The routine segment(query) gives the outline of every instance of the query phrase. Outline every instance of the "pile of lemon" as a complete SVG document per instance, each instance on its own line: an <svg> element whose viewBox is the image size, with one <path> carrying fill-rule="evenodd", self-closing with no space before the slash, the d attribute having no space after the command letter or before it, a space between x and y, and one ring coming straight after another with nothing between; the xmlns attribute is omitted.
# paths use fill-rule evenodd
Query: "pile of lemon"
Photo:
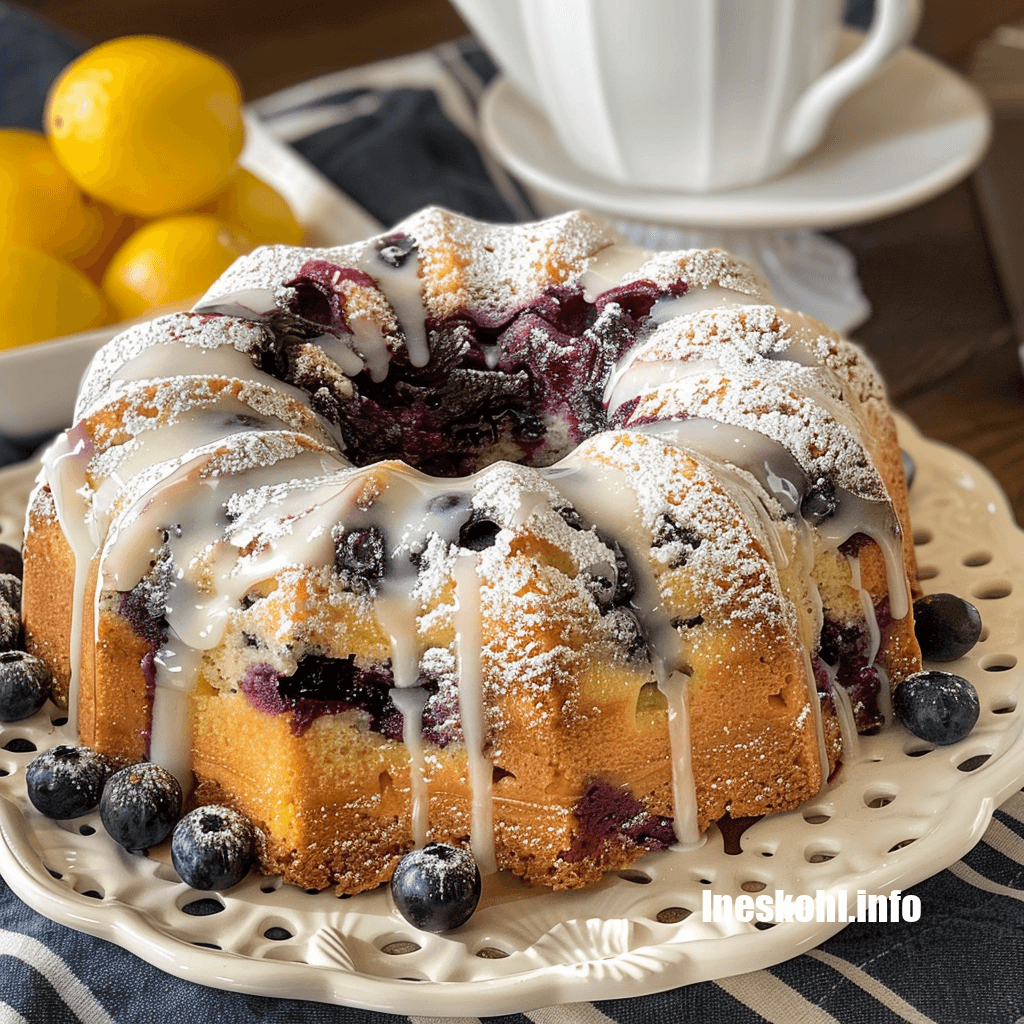
<svg viewBox="0 0 1024 1024"><path fill-rule="evenodd" d="M303 232L284 198L237 163L244 141L240 88L230 70L212 57L165 38L138 36L113 40L93 48L67 67L49 90L44 117L45 134L0 128L0 349L93 328L188 300L202 292L238 257L259 244L301 242Z"/></svg>

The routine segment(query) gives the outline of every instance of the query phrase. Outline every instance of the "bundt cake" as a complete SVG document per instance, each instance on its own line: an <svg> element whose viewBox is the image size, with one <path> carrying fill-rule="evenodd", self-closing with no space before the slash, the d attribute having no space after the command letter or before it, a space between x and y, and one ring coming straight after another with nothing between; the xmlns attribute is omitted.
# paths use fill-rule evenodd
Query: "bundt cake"
<svg viewBox="0 0 1024 1024"><path fill-rule="evenodd" d="M225 803L245 813L262 833L261 867L303 887L353 893L385 882L406 850L430 840L470 846L480 866L558 888L582 886L654 849L697 843L711 821L791 808L816 793L864 732L890 717L890 685L921 666L910 614L914 574L903 469L882 384L862 353L819 323L776 307L751 270L720 251L642 252L582 213L521 226L492 226L429 208L368 242L327 250L267 247L236 261L193 310L127 329L96 355L82 385L73 426L50 447L27 517L23 614L28 647L48 661L83 742L125 762L150 759L173 771L196 803Z"/></svg>

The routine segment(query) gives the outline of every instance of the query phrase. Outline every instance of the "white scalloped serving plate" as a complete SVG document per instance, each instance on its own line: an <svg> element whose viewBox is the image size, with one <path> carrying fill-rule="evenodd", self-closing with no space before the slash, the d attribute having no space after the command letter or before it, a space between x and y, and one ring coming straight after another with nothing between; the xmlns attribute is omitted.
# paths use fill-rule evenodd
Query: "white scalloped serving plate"
<svg viewBox="0 0 1024 1024"><path fill-rule="evenodd" d="M34 753L7 749L12 740L27 740L38 749L73 740L52 704L26 722L0 728L0 873L22 900L55 921L117 943L170 974L226 990L339 1003L402 1014L496 1015L565 1002L641 995L768 966L808 950L839 930L842 924L783 923L765 930L739 922L717 924L701 919L702 895L781 890L791 895L848 889L852 908L859 888L875 894L906 888L955 862L979 840L994 811L1024 780L1024 543L1003 495L986 471L961 453L924 439L903 420L900 439L919 465L912 496L915 538L926 590L957 592L979 605L986 631L974 651L951 667L977 685L983 706L980 721L968 739L950 747L932 749L896 725L861 740L859 752L820 796L794 812L763 818L743 833L739 854L727 854L716 827L699 850L658 853L580 893L528 889L504 874L486 880L481 906L468 924L443 936L420 933L402 920L381 890L346 899L302 891L256 874L226 893L198 894L179 881L163 849L150 858L128 855L106 836L95 814L60 824L42 818L26 799L23 769ZM16 543L34 466L0 471L0 538ZM182 908L199 900L220 912L197 917Z"/></svg>

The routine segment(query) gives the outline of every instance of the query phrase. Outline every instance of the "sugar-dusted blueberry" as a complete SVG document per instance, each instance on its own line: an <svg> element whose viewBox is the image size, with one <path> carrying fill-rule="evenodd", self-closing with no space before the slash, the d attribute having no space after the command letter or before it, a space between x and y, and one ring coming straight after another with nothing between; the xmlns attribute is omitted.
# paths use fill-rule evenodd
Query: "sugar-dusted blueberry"
<svg viewBox="0 0 1024 1024"><path fill-rule="evenodd" d="M115 770L115 763L105 755L88 747L76 747L60 745L41 753L30 762L26 770L27 793L32 804L46 817L61 820L78 817L93 811L99 802L105 784Z"/></svg>
<svg viewBox="0 0 1024 1024"><path fill-rule="evenodd" d="M112 775L104 788L100 803L100 815L104 826L113 839L128 851L143 851L162 842L170 835L181 814L182 792L177 779L163 767L152 762L141 762L121 769Z"/></svg>
<svg viewBox="0 0 1024 1024"><path fill-rule="evenodd" d="M604 622L610 630L613 638L626 661L635 662L648 659L650 655L648 642L642 626L636 614L629 608L616 608L606 616Z"/></svg>
<svg viewBox="0 0 1024 1024"><path fill-rule="evenodd" d="M233 809L216 804L196 808L182 817L173 830L171 844L171 856L175 869L186 884L196 890L223 890L235 885L244 879L253 866L256 854L255 830L247 818Z"/></svg>
<svg viewBox="0 0 1024 1024"><path fill-rule="evenodd" d="M616 588L613 602L618 605L627 605L636 592L636 581L626 553L618 541L603 534L599 534L600 538L612 553L616 572Z"/></svg>
<svg viewBox="0 0 1024 1024"><path fill-rule="evenodd" d="M416 248L415 239L403 233L395 233L382 239L378 247L379 256L385 263L396 269L401 267Z"/></svg>
<svg viewBox="0 0 1024 1024"><path fill-rule="evenodd" d="M431 843L405 855L396 868L390 884L391 892L395 905L404 918L418 928L435 934L456 928L468 921L477 907L481 892L481 876L474 859L468 851L444 843Z"/></svg>
<svg viewBox="0 0 1024 1024"><path fill-rule="evenodd" d="M901 459L908 489L912 486L916 476L916 463L912 456L905 450L901 449Z"/></svg>
<svg viewBox="0 0 1024 1024"><path fill-rule="evenodd" d="M484 516L475 516L461 527L459 533L459 547L475 551L482 551L494 545L501 528L499 524Z"/></svg>
<svg viewBox="0 0 1024 1024"><path fill-rule="evenodd" d="M16 612L20 611L22 604L22 582L20 578L10 573L0 573L0 598L13 608Z"/></svg>
<svg viewBox="0 0 1024 1024"><path fill-rule="evenodd" d="M353 587L373 590L386 573L387 563L384 534L377 526L347 530L335 530L335 567L339 574Z"/></svg>
<svg viewBox="0 0 1024 1024"><path fill-rule="evenodd" d="M598 569L586 569L579 574L579 578L585 589L591 594L599 608L605 608L612 604L615 594L615 583L611 575Z"/></svg>
<svg viewBox="0 0 1024 1024"><path fill-rule="evenodd" d="M804 518L813 523L819 523L835 514L838 509L838 500L833 482L825 477L818 477L808 489L801 503L801 512Z"/></svg>
<svg viewBox="0 0 1024 1024"><path fill-rule="evenodd" d="M20 551L8 544L0 542L0 573L9 574L13 575L19 579L23 579L23 560Z"/></svg>
<svg viewBox="0 0 1024 1024"><path fill-rule="evenodd" d="M0 651L0 722L13 722L22 720L30 716L42 707L50 693L52 678L51 670L42 659L18 650Z"/></svg>
<svg viewBox="0 0 1024 1024"><path fill-rule="evenodd" d="M670 567L675 568L685 565L691 555L702 543L702 537L692 529L681 522L672 514L665 513L658 515L652 530L652 547L670 549L667 553L671 558Z"/></svg>
<svg viewBox="0 0 1024 1024"><path fill-rule="evenodd" d="M953 661L967 654L975 645L981 636L982 624L980 614L974 605L956 595L948 593L938 593L921 597L914 602L914 622L915 634L925 659L935 661Z"/></svg>
<svg viewBox="0 0 1024 1024"><path fill-rule="evenodd" d="M562 506L555 510L558 514L568 526L575 530L581 531L585 529L585 524L578 510L571 506Z"/></svg>
<svg viewBox="0 0 1024 1024"><path fill-rule="evenodd" d="M973 685L967 680L954 674L938 670L927 670L908 676L896 687L893 698L894 711L899 719L915 736L938 745L946 745L958 742L968 735L978 720L980 712L979 698Z"/></svg>
<svg viewBox="0 0 1024 1024"><path fill-rule="evenodd" d="M21 636L21 616L7 601L0 600L0 651L10 651L19 646L19 640Z"/></svg>

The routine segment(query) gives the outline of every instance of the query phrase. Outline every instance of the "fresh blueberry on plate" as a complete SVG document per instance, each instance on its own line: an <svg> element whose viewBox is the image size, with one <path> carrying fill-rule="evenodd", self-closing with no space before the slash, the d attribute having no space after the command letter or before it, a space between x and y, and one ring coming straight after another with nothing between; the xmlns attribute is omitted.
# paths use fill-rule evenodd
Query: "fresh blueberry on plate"
<svg viewBox="0 0 1024 1024"><path fill-rule="evenodd" d="M444 843L432 843L405 855L396 868L390 884L391 892L395 905L404 918L418 929L438 934L462 925L473 915L481 895L481 876L474 859L468 851Z"/></svg>
<svg viewBox="0 0 1024 1024"><path fill-rule="evenodd" d="M182 880L194 890L224 890L239 883L251 870L256 854L255 831L247 818L232 808L216 805L198 807L182 817L173 830L171 844L172 863Z"/></svg>
<svg viewBox="0 0 1024 1024"><path fill-rule="evenodd" d="M0 651L10 651L19 647L22 626L20 614L7 601L0 599Z"/></svg>
<svg viewBox="0 0 1024 1024"><path fill-rule="evenodd" d="M52 675L45 661L21 651L10 650L0 652L0 721L8 723L19 721L29 717L41 708L50 694Z"/></svg>
<svg viewBox="0 0 1024 1024"><path fill-rule="evenodd" d="M956 595L948 593L936 593L917 599L914 603L914 623L915 633L924 659L935 661L954 661L967 654L979 640L982 630L982 621L976 606Z"/></svg>
<svg viewBox="0 0 1024 1024"><path fill-rule="evenodd" d="M906 451L901 448L901 459L906 481L906 485L909 490L912 487L916 476L916 463L912 456Z"/></svg>
<svg viewBox="0 0 1024 1024"><path fill-rule="evenodd" d="M919 738L938 745L948 745L958 742L968 735L978 720L980 712L980 702L974 686L967 680L955 674L938 670L927 670L908 676L896 687L893 698L893 705L896 715L909 731Z"/></svg>
<svg viewBox="0 0 1024 1024"><path fill-rule="evenodd" d="M20 612L22 604L22 582L20 578L8 572L0 572L0 598L8 604L16 613Z"/></svg>
<svg viewBox="0 0 1024 1024"><path fill-rule="evenodd" d="M78 817L93 811L99 802L104 785L117 767L110 758L88 747L77 747L59 745L39 754L26 768L26 782L29 799L40 812L51 819L63 820Z"/></svg>
<svg viewBox="0 0 1024 1024"><path fill-rule="evenodd" d="M182 792L177 779L167 770L152 762L142 762L121 769L111 776L104 788L100 802L100 815L104 826L113 839L128 851L143 851L160 843L170 835L181 814Z"/></svg>

